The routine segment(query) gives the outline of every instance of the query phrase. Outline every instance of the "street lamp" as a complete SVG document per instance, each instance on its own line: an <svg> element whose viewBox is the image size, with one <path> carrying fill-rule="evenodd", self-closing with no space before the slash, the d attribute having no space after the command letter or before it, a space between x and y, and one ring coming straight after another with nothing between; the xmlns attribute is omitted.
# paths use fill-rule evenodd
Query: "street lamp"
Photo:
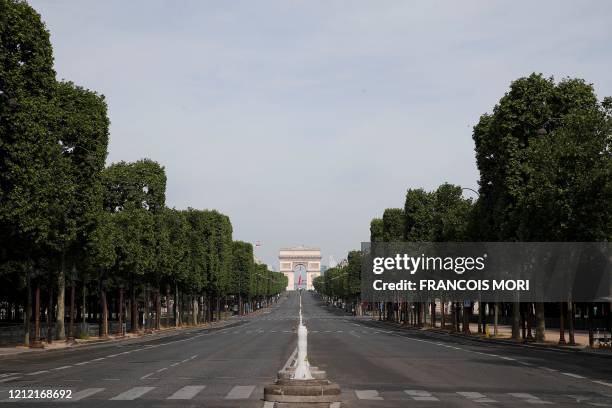
<svg viewBox="0 0 612 408"><path fill-rule="evenodd" d="M480 196L479 192L474 189L467 187L461 187L462 192L464 190L468 190L474 193L479 197Z"/></svg>

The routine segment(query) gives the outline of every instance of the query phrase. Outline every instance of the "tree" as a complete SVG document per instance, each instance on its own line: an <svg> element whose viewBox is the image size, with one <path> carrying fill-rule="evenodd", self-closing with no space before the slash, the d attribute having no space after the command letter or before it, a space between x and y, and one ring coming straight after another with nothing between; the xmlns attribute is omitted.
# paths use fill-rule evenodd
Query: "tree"
<svg viewBox="0 0 612 408"><path fill-rule="evenodd" d="M230 280L231 284L229 289L230 293L234 293L238 295L238 300L239 314L243 314L243 302L244 296L248 296L249 292L249 283L254 270L254 262L253 247L250 243L239 241L234 241L232 244L232 271Z"/></svg>
<svg viewBox="0 0 612 408"><path fill-rule="evenodd" d="M49 204L57 191L53 175L49 168L49 163L55 163L62 152L55 133L49 132L53 118L53 106L51 102L54 93L55 75L53 68L53 55L48 33L39 15L24 1L0 0L0 9L0 248L0 262L17 262L26 267L26 297L24 325L24 343L29 344L30 279L33 271L38 267L36 259L44 249L51 228Z"/></svg>
<svg viewBox="0 0 612 408"><path fill-rule="evenodd" d="M68 82L59 82L56 87L54 103L56 112L55 127L62 148L61 161L63 165L55 175L56 179L62 180L60 200L54 205L55 234L54 245L59 260L58 264L57 283L58 290L56 332L59 339L64 339L64 300L66 257L70 251L74 266L79 253L82 252L88 240L88 235L94 230L96 220L100 219L97 214L102 211L102 194L101 175L107 154L109 121L107 117L107 109L104 97Z"/></svg>
<svg viewBox="0 0 612 408"><path fill-rule="evenodd" d="M384 242L399 242L403 241L405 219L404 210L400 208L388 208L383 212L382 223L382 237Z"/></svg>
<svg viewBox="0 0 612 408"><path fill-rule="evenodd" d="M87 260L87 264L86 271L93 275L97 275L98 285L102 310L102 320L100 334L105 337L109 335L108 324L108 304L106 298L107 287L112 283L113 278L117 278L112 274L117 258L117 254L116 247L118 240L125 246L120 249L123 253L126 249L125 237L119 235L114 217L110 213L100 212L94 229L89 235L89 239L86 250Z"/></svg>
<svg viewBox="0 0 612 408"><path fill-rule="evenodd" d="M594 200L588 195L581 195L579 200L567 199L574 194L574 189L567 189L566 183L578 175L569 167L577 164L572 161L563 164L559 159L573 151L567 158L576 158L580 155L577 150L582 144L575 141L591 139L595 115L601 117L605 107L597 107L597 100L591 86L580 80L567 79L556 85L553 78L545 78L540 74L533 74L528 77L520 78L512 83L509 91L494 108L492 114L483 115L474 129L473 137L475 142L477 163L480 173L479 187L480 193L475 217L481 220L478 227L482 237L491 240L509 241L522 240L553 240L564 230L566 240L579 237L578 231L568 228L568 213L578 226L583 218L590 224L593 219L586 213L592 211L587 205L581 205L580 201L593 200L596 206L607 205L595 191L601 184L601 177L596 177L589 193L594 194ZM539 303L536 338L542 341L544 334L543 305ZM514 305L513 337L518 339L518 304ZM550 169L559 169L564 169L552 179ZM541 226L533 222L534 216L544 222ZM547 208L554 211L541 220ZM588 193L584 189L576 188L575 193ZM574 134L573 142L568 143L569 134ZM582 173L577 179L588 180ZM574 213L573 207L581 209ZM536 183L542 183L542 190Z"/></svg>
<svg viewBox="0 0 612 408"><path fill-rule="evenodd" d="M116 244L117 258L117 269L121 278L129 283L131 291L131 328L134 333L139 327L137 295L137 288L141 283L146 272L151 270L154 264L155 248L155 225L153 215L146 210L134 207L133 203L129 203L124 206L122 211L112 215L113 220L117 234Z"/></svg>
<svg viewBox="0 0 612 408"><path fill-rule="evenodd" d="M375 218L371 220L370 227L370 242L374 243L375 242L382 242L383 240L383 220L380 218Z"/></svg>
<svg viewBox="0 0 612 408"><path fill-rule="evenodd" d="M405 200L404 211L404 240L412 242L427 242L431 241L432 237L433 198L431 194L420 188L418 189L408 189Z"/></svg>
<svg viewBox="0 0 612 408"><path fill-rule="evenodd" d="M433 194L433 215L431 218L431 237L433 242L456 242L465 241L468 236L468 227L472 206L471 200L462 198L462 190L460 186L456 186L448 183L443 183Z"/></svg>

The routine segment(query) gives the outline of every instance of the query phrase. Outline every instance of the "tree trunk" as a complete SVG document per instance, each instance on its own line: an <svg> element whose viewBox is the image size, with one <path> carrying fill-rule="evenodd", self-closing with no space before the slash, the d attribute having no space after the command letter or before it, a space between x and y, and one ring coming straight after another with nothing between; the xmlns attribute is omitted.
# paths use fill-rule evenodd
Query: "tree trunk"
<svg viewBox="0 0 612 408"><path fill-rule="evenodd" d="M166 285L166 294L165 299L166 309L165 326L167 329L170 325L170 306L169 308L170 302L169 304L170 296L170 285Z"/></svg>
<svg viewBox="0 0 612 408"><path fill-rule="evenodd" d="M75 309L75 301L76 293L75 282L73 279L71 283L70 302L70 310L69 327L67 341L73 341L74 339L74 331Z"/></svg>
<svg viewBox="0 0 612 408"><path fill-rule="evenodd" d="M536 310L536 334L535 338L536 342L545 342L545 310L543 302L538 302L535 304Z"/></svg>
<svg viewBox="0 0 612 408"><path fill-rule="evenodd" d="M65 340L65 328L64 324L65 314L65 253L62 251L60 259L60 267L58 272L57 281L58 292L57 295L57 305L56 328L56 335L58 340Z"/></svg>
<svg viewBox="0 0 612 408"><path fill-rule="evenodd" d="M86 334L86 299L86 284L85 279L83 279L82 293L82 297L81 318L81 334L84 335Z"/></svg>
<svg viewBox="0 0 612 408"><path fill-rule="evenodd" d="M482 307L482 303L480 300L478 303L478 312L477 327L477 331L480 335L481 334L483 333L483 329L482 324L483 326L482 312L483 308Z"/></svg>
<svg viewBox="0 0 612 408"><path fill-rule="evenodd" d="M161 301L160 290L158 289L155 296L156 302L156 311L155 324L155 328L156 330L160 330L161 326Z"/></svg>
<svg viewBox="0 0 612 408"><path fill-rule="evenodd" d="M132 274L131 285L131 301L130 299L131 307L131 333L137 333L139 328L138 305L136 301L136 290L134 282L134 278Z"/></svg>
<svg viewBox="0 0 612 408"><path fill-rule="evenodd" d="M106 295L106 292L104 288L101 288L100 293L100 300L102 308L102 321L100 327L101 325L101 337L106 338L108 337L108 307Z"/></svg>
<svg viewBox="0 0 612 408"><path fill-rule="evenodd" d="M520 338L520 303L518 302L513 302L512 307L512 339L517 340L521 339Z"/></svg>
<svg viewBox="0 0 612 408"><path fill-rule="evenodd" d="M594 338L593 309L593 303L588 303L588 335L589 347L593 348L594 346Z"/></svg>
<svg viewBox="0 0 612 408"><path fill-rule="evenodd" d="M433 302L431 302L431 325L434 329L436 326L436 307L435 298Z"/></svg>
<svg viewBox="0 0 612 408"><path fill-rule="evenodd" d="M564 311L565 313L564 306L564 302L560 302L559 304L560 310L560 312L559 317L560 315L559 324L559 340L558 344L560 345L564 345L566 344L565 337L564 316Z"/></svg>
<svg viewBox="0 0 612 408"><path fill-rule="evenodd" d="M40 285L37 281L35 292L35 304L34 308L35 324L34 343L33 341L35 347L40 347L41 343L40 310Z"/></svg>
<svg viewBox="0 0 612 408"><path fill-rule="evenodd" d="M498 336L498 328L499 314L499 310L501 306L500 302L496 302L495 304L494 317L494 336Z"/></svg>
<svg viewBox="0 0 612 408"><path fill-rule="evenodd" d="M53 339L53 327L52 323L53 317L53 290L50 284L49 286L48 293L47 316L46 315L47 330L47 343L52 345Z"/></svg>
<svg viewBox="0 0 612 408"><path fill-rule="evenodd" d="M119 333L122 337L125 334L123 328L124 320L123 316L124 308L124 290L122 286L121 286L119 290L119 306L118 315Z"/></svg>
<svg viewBox="0 0 612 408"><path fill-rule="evenodd" d="M574 305L572 301L571 302L571 298L567 305L567 314L568 316L567 320L568 332L569 340L568 345L572 346L576 344L575 342L574 331Z"/></svg>
<svg viewBox="0 0 612 408"><path fill-rule="evenodd" d="M471 315L470 311L471 306L465 306L464 304L463 325L463 331L466 335L471 333L470 326L470 319Z"/></svg>
<svg viewBox="0 0 612 408"><path fill-rule="evenodd" d="M192 323L194 326L198 324L198 312L199 314L198 305L197 296L193 296L192 300L193 308Z"/></svg>
<svg viewBox="0 0 612 408"><path fill-rule="evenodd" d="M30 343L30 324L32 304L31 281L31 272L29 269L26 274L26 300L24 308L24 314L23 312L24 318L24 345L29 347Z"/></svg>
<svg viewBox="0 0 612 408"><path fill-rule="evenodd" d="M173 306L174 322L175 328L179 327L179 309L178 296L179 298L178 289L178 285L175 281L175 292L173 302Z"/></svg>
<svg viewBox="0 0 612 408"><path fill-rule="evenodd" d="M145 332L151 328L150 319L150 301L149 297L150 293L149 289L145 286L144 291L144 315L143 313L144 319L144 328Z"/></svg>

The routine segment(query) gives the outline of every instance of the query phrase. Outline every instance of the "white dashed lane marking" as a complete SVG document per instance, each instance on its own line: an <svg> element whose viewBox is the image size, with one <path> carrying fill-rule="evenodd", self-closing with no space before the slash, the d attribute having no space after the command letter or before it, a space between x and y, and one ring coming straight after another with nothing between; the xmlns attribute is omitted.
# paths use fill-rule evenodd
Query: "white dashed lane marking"
<svg viewBox="0 0 612 408"><path fill-rule="evenodd" d="M575 378L582 379L587 378L585 377L580 375L567 372L563 372L560 374Z"/></svg>

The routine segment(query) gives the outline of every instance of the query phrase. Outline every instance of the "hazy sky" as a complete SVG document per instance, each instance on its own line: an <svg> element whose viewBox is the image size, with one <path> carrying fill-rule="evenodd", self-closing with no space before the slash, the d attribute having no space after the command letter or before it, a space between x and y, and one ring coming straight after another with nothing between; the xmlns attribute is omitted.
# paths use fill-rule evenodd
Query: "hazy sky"
<svg viewBox="0 0 612 408"><path fill-rule="evenodd" d="M111 123L110 162L148 157L164 164L168 178L167 205L176 207L215 208L231 217L235 239L263 243L256 255L277 268L278 247L304 244L322 248L325 265L330 254L339 260L369 237L369 221L388 207L402 207L407 187L433 188L445 181L475 188L477 178L470 130L482 113L490 111L514 79L534 71L557 77L578 76L594 84L600 98L612 94L612 2L401 1L76 1L35 0L30 2L42 15L51 33L58 76L106 95Z"/></svg>

